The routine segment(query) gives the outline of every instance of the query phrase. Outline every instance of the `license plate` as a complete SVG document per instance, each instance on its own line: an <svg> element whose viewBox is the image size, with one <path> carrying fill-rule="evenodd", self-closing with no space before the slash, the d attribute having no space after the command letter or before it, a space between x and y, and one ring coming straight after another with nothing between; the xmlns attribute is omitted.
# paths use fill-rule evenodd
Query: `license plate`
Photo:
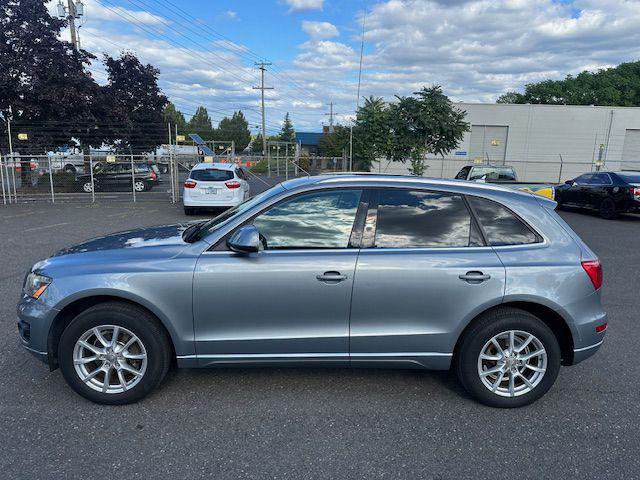
<svg viewBox="0 0 640 480"><path fill-rule="evenodd" d="M205 190L205 193L215 195L217 195L219 191L219 189L211 187L207 187Z"/></svg>

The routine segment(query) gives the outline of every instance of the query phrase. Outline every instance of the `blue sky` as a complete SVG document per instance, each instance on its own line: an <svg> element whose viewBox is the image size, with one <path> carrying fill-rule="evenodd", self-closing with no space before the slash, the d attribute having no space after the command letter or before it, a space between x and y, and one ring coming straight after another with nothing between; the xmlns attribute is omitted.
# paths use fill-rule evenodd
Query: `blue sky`
<svg viewBox="0 0 640 480"><path fill-rule="evenodd" d="M214 0L85 0L87 13L80 31L82 46L99 57L104 53L115 55L123 49L134 51L141 60L160 68L160 84L167 96L188 116L199 104L207 107L215 122L241 108L254 128L259 122L259 92L251 87L259 83L259 74L252 62L261 58L275 63L267 72L267 84L276 88L267 92L267 122L270 133L278 130L285 112L290 112L297 131L319 131L327 121L328 102L335 102L336 122L347 124L353 116L356 100L361 25L366 11L365 49L361 96L375 95L392 101L395 94L407 95L424 85L439 84L454 101L490 102L509 89L521 90L526 83L607 67L640 58L640 10L638 0ZM104 70L98 61L90 68L99 82L105 82Z"/></svg>

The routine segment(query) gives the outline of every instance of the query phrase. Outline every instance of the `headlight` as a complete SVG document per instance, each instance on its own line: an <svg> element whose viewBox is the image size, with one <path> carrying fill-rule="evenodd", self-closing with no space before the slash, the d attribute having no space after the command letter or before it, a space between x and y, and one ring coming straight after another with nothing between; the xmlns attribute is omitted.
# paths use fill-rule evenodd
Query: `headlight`
<svg viewBox="0 0 640 480"><path fill-rule="evenodd" d="M23 289L23 293L28 296L36 299L40 297L44 292L48 286L52 281L52 279L43 275L34 272L30 272L25 279L25 283Z"/></svg>

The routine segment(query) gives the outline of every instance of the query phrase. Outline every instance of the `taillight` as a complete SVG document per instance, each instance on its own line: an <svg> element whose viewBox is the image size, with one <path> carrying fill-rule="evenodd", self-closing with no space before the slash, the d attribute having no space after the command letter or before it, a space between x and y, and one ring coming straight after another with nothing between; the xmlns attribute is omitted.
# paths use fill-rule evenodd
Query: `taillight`
<svg viewBox="0 0 640 480"><path fill-rule="evenodd" d="M603 276L601 262L598 260L592 260L588 261L581 261L582 266L589 277L595 289L598 290L602 285L603 280Z"/></svg>
<svg viewBox="0 0 640 480"><path fill-rule="evenodd" d="M155 181L157 178L156 173L153 171L150 172L151 179Z"/></svg>
<svg viewBox="0 0 640 480"><path fill-rule="evenodd" d="M197 184L197 182L192 180L186 180L184 184L184 187L187 188L195 188L195 187Z"/></svg>
<svg viewBox="0 0 640 480"><path fill-rule="evenodd" d="M640 187L632 187L631 190L632 195L637 199L639 199L640 201Z"/></svg>
<svg viewBox="0 0 640 480"><path fill-rule="evenodd" d="M227 181L229 182L225 182L226 187L230 189L236 189L241 187L241 186L240 182L236 181Z"/></svg>

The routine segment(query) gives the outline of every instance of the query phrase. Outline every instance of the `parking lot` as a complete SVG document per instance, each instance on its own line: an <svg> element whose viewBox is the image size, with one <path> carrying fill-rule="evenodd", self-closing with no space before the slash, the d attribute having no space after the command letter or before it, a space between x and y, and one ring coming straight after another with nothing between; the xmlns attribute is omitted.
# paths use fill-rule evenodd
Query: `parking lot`
<svg viewBox="0 0 640 480"><path fill-rule="evenodd" d="M262 369L181 370L170 373L163 386L141 403L123 407L96 406L73 393L58 371L51 372L20 347L15 322L15 308L25 274L32 264L61 248L87 238L134 227L186 221L181 205L146 202L129 203L0 205L0 478L88 478L99 475L114 478L607 478L637 478L640 467L640 368L636 347L640 341L639 286L640 248L640 216L625 216L610 222L588 214L561 212L565 219L603 260L605 280L603 303L609 315L610 332L598 355L576 366L562 369L554 388L535 405L515 410L490 409L471 400L448 372L374 370Z"/></svg>

